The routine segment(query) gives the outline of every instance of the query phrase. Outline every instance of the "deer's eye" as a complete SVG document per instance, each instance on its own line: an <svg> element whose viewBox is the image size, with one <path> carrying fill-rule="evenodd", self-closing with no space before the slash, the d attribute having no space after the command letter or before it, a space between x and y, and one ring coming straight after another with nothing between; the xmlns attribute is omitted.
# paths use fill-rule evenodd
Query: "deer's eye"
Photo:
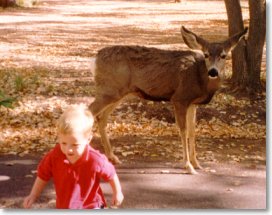
<svg viewBox="0 0 272 215"><path fill-rule="evenodd" d="M224 54L220 56L222 58L220 59L225 59L226 57L226 55Z"/></svg>
<svg viewBox="0 0 272 215"><path fill-rule="evenodd" d="M209 53L204 53L204 57L207 58L209 58Z"/></svg>

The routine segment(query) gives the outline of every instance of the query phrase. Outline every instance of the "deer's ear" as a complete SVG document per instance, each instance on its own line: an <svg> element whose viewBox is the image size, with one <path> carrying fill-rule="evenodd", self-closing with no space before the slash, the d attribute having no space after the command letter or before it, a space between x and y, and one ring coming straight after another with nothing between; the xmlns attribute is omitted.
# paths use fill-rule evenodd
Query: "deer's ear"
<svg viewBox="0 0 272 215"><path fill-rule="evenodd" d="M187 46L192 49L202 50L203 51L207 49L208 43L207 41L200 37L195 34L187 29L183 26L181 28L181 33L184 41Z"/></svg>
<svg viewBox="0 0 272 215"><path fill-rule="evenodd" d="M227 51L232 50L233 50L242 38L244 37L248 30L248 27L246 27L243 31L236 34L231 37L226 41L225 42L226 49Z"/></svg>

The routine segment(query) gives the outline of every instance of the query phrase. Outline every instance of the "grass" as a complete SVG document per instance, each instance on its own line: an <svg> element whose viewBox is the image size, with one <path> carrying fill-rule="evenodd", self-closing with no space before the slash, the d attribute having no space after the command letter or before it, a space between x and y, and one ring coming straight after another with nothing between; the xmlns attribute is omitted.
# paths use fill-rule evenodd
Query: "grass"
<svg viewBox="0 0 272 215"><path fill-rule="evenodd" d="M0 91L0 107L2 106L8 108L13 108L13 104L16 100L16 98L8 97L3 93L5 92Z"/></svg>

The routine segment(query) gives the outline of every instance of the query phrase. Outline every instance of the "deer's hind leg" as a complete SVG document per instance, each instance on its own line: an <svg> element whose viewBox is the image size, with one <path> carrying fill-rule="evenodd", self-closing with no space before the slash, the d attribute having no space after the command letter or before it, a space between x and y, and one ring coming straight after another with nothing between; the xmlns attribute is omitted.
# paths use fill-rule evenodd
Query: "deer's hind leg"
<svg viewBox="0 0 272 215"><path fill-rule="evenodd" d="M99 97L90 105L90 109L93 114L96 118L100 135L101 137L101 142L103 146L105 153L109 160L116 164L121 163L117 156L115 155L113 151L108 137L106 131L106 129L108 118L111 113L116 107L120 102L121 99L109 99L106 97Z"/></svg>

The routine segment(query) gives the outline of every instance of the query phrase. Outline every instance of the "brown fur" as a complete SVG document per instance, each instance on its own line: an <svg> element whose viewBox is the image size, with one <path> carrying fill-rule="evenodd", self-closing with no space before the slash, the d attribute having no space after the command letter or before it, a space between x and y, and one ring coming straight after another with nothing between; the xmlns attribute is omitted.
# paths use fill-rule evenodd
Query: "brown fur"
<svg viewBox="0 0 272 215"><path fill-rule="evenodd" d="M190 104L195 98L204 97L209 94L207 87L208 77L203 56L191 51L170 51L153 48L149 48L137 46L115 46L101 49L97 55L97 71L104 71L95 73L95 81L99 87L103 88L102 92L109 91L108 96L112 96L112 99L118 99L130 93L134 93L141 97L156 101L186 101ZM184 79L185 79L193 85L197 86L192 89L185 89L191 87L182 83ZM108 83L105 85L101 83Z"/></svg>

